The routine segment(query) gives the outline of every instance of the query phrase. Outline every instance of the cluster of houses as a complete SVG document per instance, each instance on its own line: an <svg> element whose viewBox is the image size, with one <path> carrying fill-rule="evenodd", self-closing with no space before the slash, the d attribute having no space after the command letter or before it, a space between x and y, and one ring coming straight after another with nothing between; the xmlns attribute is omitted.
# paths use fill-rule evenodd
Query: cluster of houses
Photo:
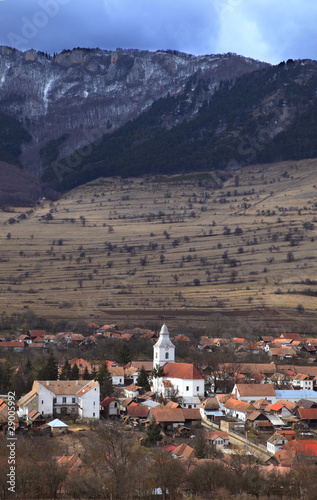
<svg viewBox="0 0 317 500"><path fill-rule="evenodd" d="M96 365L81 358L70 360L70 366L77 365L79 372L79 380L34 381L32 389L17 402L17 426L24 422L27 426L40 429L58 429L64 431L62 419L66 415L82 419L117 418L134 428L143 429L154 419L167 435L187 437L195 433L195 429L203 423L209 428L205 434L206 442L213 445L228 448L231 442L248 433L261 436L266 443L265 452L274 459L274 464L284 466L300 454L313 456L317 463L317 441L313 438L317 424L317 366L313 364L307 366L279 365L272 360L267 363L228 363L220 365L211 376L209 366L202 367L201 373L192 363L179 363L175 361L175 346L170 337L167 326L163 325L153 348L153 361L133 361L122 367L110 361L106 361L114 385L117 389L114 396L107 397L100 402L100 386L96 380L83 380L84 374L96 372ZM174 446L169 450L176 456L191 457L194 451L189 444ZM150 377L151 390L146 392L137 383L142 366ZM6 420L7 407L4 400L0 400L0 427ZM276 339L263 336L260 342L272 351ZM294 338L280 338L281 342L298 342L296 349L306 344ZM26 335L34 342L40 338L45 339L47 334L37 336L31 331ZM212 345L209 338L209 344L201 337L199 346L203 349ZM219 387L229 381L230 390L220 392ZM80 337L70 337L71 342L81 342ZM107 334L115 329L108 326ZM63 338L68 341L67 334L63 334Z"/></svg>
<svg viewBox="0 0 317 500"><path fill-rule="evenodd" d="M259 340L251 342L244 338L214 338L203 336L199 339L198 348L203 351L214 352L221 348L231 346L236 355L242 356L246 354L259 355L265 353L270 358L275 361L298 357L302 353L311 355L313 360L317 360L317 338L303 338L299 333L284 333L280 337L266 336L261 336Z"/></svg>
<svg viewBox="0 0 317 500"><path fill-rule="evenodd" d="M46 330L23 330L18 337L8 341L5 337L0 337L0 350L11 350L21 352L27 349L44 349L48 347L52 344L61 349L72 347L77 347L81 350L86 350L91 347L97 345L98 341L110 339L130 341L134 339L148 340L153 341L157 340L157 335L151 330L139 328L128 329L120 331L116 325L105 325L101 327L94 323L88 324L89 334L83 335L79 333L67 332L60 332L55 335L48 334ZM189 341L188 337L185 338Z"/></svg>

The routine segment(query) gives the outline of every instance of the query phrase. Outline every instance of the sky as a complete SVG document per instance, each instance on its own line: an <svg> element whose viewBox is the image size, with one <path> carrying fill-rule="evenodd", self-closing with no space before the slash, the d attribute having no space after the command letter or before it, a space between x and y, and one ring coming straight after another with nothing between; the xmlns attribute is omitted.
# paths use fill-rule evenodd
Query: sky
<svg viewBox="0 0 317 500"><path fill-rule="evenodd" d="M0 0L0 45L7 45L24 51L31 48L52 54L76 47L95 48L114 50L118 48L131 48L151 50L170 49L193 54L220 54L230 52L274 64L289 59L317 59L317 0L311 0L56 0Z"/></svg>

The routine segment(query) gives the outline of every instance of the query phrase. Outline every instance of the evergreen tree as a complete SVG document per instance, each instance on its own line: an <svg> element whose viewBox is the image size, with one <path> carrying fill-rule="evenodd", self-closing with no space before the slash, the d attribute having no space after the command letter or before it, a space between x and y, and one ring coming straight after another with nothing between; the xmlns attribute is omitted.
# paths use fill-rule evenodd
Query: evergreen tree
<svg viewBox="0 0 317 500"><path fill-rule="evenodd" d="M77 363L74 363L74 364L71 369L70 376L70 380L78 380L79 378L79 369Z"/></svg>
<svg viewBox="0 0 317 500"><path fill-rule="evenodd" d="M131 355L130 350L126 342L123 342L119 350L117 357L120 364L125 365L131 361Z"/></svg>
<svg viewBox="0 0 317 500"><path fill-rule="evenodd" d="M32 370L34 380L43 380L44 362L42 358L39 358L33 363Z"/></svg>
<svg viewBox="0 0 317 500"><path fill-rule="evenodd" d="M97 380L98 374L94 366L92 373L91 371L91 373L89 378L91 378L93 380Z"/></svg>
<svg viewBox="0 0 317 500"><path fill-rule="evenodd" d="M25 391L23 392L28 392L31 390L34 380L32 366L30 359L28 359L26 364L23 370L23 374L25 385Z"/></svg>
<svg viewBox="0 0 317 500"><path fill-rule="evenodd" d="M147 434L146 438L147 442L152 443L150 444L155 444L159 441L161 441L163 437L161 431L160 427L156 422L154 418L153 418L148 426L147 430Z"/></svg>
<svg viewBox="0 0 317 500"><path fill-rule="evenodd" d="M48 359L46 364L41 372L41 379L44 380L57 380L58 378L58 365L56 360L54 357L52 352L51 352Z"/></svg>
<svg viewBox="0 0 317 500"><path fill-rule="evenodd" d="M148 391L150 390L150 386L147 374L146 373L144 366L142 364L137 380L137 385L142 387L146 390L144 391Z"/></svg>
<svg viewBox="0 0 317 500"><path fill-rule="evenodd" d="M88 371L87 367L86 366L83 374L83 380L89 380L91 379L91 375Z"/></svg>
<svg viewBox="0 0 317 500"><path fill-rule="evenodd" d="M112 396L114 390L112 382L112 378L107 365L108 364L104 363L99 365L98 373L97 375L97 379L100 385L100 395L102 401L105 397Z"/></svg>
<svg viewBox="0 0 317 500"><path fill-rule="evenodd" d="M67 358L62 368L60 376L60 380L69 380L71 375L71 367L69 362Z"/></svg>
<svg viewBox="0 0 317 500"><path fill-rule="evenodd" d="M152 376L155 378L160 378L164 376L165 374L164 370L162 366L156 366L158 367L154 367L152 371Z"/></svg>
<svg viewBox="0 0 317 500"><path fill-rule="evenodd" d="M6 357L4 364L2 365L2 369L0 373L0 384L1 390L3 394L7 393L10 388L13 375L14 371L14 366L10 358Z"/></svg>

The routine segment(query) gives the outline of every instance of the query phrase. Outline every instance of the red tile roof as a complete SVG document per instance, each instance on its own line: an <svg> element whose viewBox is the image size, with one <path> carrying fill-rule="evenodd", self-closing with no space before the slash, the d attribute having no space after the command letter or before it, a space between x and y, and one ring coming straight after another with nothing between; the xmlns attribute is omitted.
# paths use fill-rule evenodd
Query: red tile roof
<svg viewBox="0 0 317 500"><path fill-rule="evenodd" d="M197 379L203 380L203 378L200 374L197 369L193 364L183 363L176 363L168 362L163 366L164 372L166 377L171 378L176 378L186 380L199 380Z"/></svg>
<svg viewBox="0 0 317 500"><path fill-rule="evenodd" d="M114 399L113 397L106 397L100 404L102 407L107 408Z"/></svg>
<svg viewBox="0 0 317 500"><path fill-rule="evenodd" d="M5 348L11 347L12 348L18 348L22 349L24 348L24 344L22 342L14 341L9 341L5 342L0 342L0 347Z"/></svg>
<svg viewBox="0 0 317 500"><path fill-rule="evenodd" d="M298 413L301 420L317 420L317 408L298 408Z"/></svg>
<svg viewBox="0 0 317 500"><path fill-rule="evenodd" d="M163 422L178 423L184 423L185 419L184 418L183 412L181 408L174 408L159 407L151 409L151 416L155 419L157 423Z"/></svg>
<svg viewBox="0 0 317 500"><path fill-rule="evenodd" d="M132 418L144 418L146 419L148 415L148 406L142 405L133 406L129 405L127 408L128 416Z"/></svg>
<svg viewBox="0 0 317 500"><path fill-rule="evenodd" d="M47 334L46 330L29 330L29 335L32 337L36 337L40 336L43 337Z"/></svg>

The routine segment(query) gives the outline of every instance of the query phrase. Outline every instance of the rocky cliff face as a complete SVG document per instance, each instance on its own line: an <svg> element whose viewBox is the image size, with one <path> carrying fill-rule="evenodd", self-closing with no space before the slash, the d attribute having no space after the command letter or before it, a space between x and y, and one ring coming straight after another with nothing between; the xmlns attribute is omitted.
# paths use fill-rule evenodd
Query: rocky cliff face
<svg viewBox="0 0 317 500"><path fill-rule="evenodd" d="M67 133L58 150L61 158L104 134L113 131L148 108L155 100L168 94L174 95L182 91L189 78L195 75L205 81L205 86L191 113L193 117L204 99L209 98L222 80L234 79L239 75L265 67L264 63L232 54L218 55L194 56L174 51L159 51L155 52L119 49L113 52L96 49L75 49L71 51L65 51L53 57L33 51L22 52L8 47L0 47L0 110L21 120L33 139L31 143L25 145L21 160L25 167L40 175L43 169L40 153L40 149L53 139L57 139Z"/></svg>

